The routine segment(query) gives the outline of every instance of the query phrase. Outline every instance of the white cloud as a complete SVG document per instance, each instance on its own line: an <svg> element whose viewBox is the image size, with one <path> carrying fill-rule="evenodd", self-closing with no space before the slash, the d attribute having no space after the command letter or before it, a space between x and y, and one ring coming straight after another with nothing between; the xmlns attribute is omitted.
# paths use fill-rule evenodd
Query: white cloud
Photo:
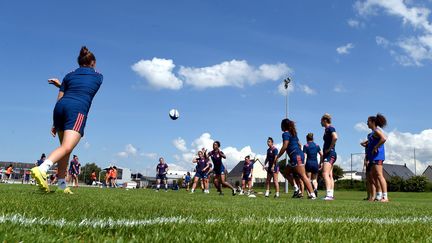
<svg viewBox="0 0 432 243"><path fill-rule="evenodd" d="M313 95L317 93L316 90L313 89L307 85L298 85L301 91L309 95Z"/></svg>
<svg viewBox="0 0 432 243"><path fill-rule="evenodd" d="M89 149L91 146L91 144L87 141L85 141L84 146L85 149Z"/></svg>
<svg viewBox="0 0 432 243"><path fill-rule="evenodd" d="M177 78L173 72L174 66L173 60L169 59L157 58L155 57L151 60L141 60L133 65L132 66L132 70L136 72L140 76L144 78L148 81L149 85L157 89L169 89L176 90L181 89L183 85L183 81Z"/></svg>
<svg viewBox="0 0 432 243"><path fill-rule="evenodd" d="M132 66L132 70L145 79L151 87L159 89L166 89L179 90L185 84L198 89L225 87L237 87L242 88L249 85L254 85L261 82L270 81L275 81L280 80L293 72L285 63L269 64L263 64L256 68L248 64L246 60L235 60L227 61L211 66L197 68L181 66L177 73L174 72L175 65L173 60L154 57L152 60L141 60ZM142 86L141 83L138 87Z"/></svg>
<svg viewBox="0 0 432 243"><path fill-rule="evenodd" d="M364 26L364 24L358 20L352 19L348 19L347 22L348 25L353 28L363 28Z"/></svg>
<svg viewBox="0 0 432 243"><path fill-rule="evenodd" d="M187 151L186 142L185 140L180 137L174 140L173 141L173 145L179 150L183 152Z"/></svg>
<svg viewBox="0 0 432 243"><path fill-rule="evenodd" d="M354 48L354 45L351 43L349 43L343 46L339 46L341 47L336 48L337 53L341 55L348 54L350 53L350 50Z"/></svg>
<svg viewBox="0 0 432 243"><path fill-rule="evenodd" d="M185 81L185 83L199 89L223 87L229 86L241 88L248 85L253 85L260 82L267 81L273 81L280 80L291 72L291 70L285 63L271 64L264 64L256 68L250 65L244 60L230 60L232 61L227 61L211 66L199 68L189 67L180 67L179 74Z"/></svg>
<svg viewBox="0 0 432 243"><path fill-rule="evenodd" d="M376 41L377 45L381 46L385 48L387 48L390 44L390 42L385 38L380 36L376 36Z"/></svg>
<svg viewBox="0 0 432 243"><path fill-rule="evenodd" d="M403 37L393 43L391 43L385 39L376 37L377 44L386 48L390 46L394 47L390 51L391 54L400 65L407 66L423 66L423 61L432 60L432 25L428 20L431 10L425 7L415 7L411 1L395 0L367 0L365 1L357 1L354 6L357 11L360 15L374 15L378 14L379 10L383 10L387 14L394 17L401 18L404 25L412 26L415 30L421 32L417 36Z"/></svg>
<svg viewBox="0 0 432 243"><path fill-rule="evenodd" d="M354 129L359 132L367 132L371 131L368 127L366 123L362 122L358 122L360 123L355 124Z"/></svg>
<svg viewBox="0 0 432 243"><path fill-rule="evenodd" d="M192 145L195 149L192 151L197 151L203 149L201 148L212 149L212 144L213 146L214 141L211 137L210 133L206 133L208 132L204 133L199 137L200 138L195 139Z"/></svg>
<svg viewBox="0 0 432 243"><path fill-rule="evenodd" d="M172 163L168 163L167 166L168 164L168 172L177 171L188 171L188 169L180 165Z"/></svg>
<svg viewBox="0 0 432 243"><path fill-rule="evenodd" d="M406 164L414 173L414 147L416 150L417 174L421 175L428 165L432 163L431 161L432 155L432 129L427 129L417 134L407 133L403 133L398 131L394 131L390 132L387 136L387 142L385 143L386 149L386 162L394 164Z"/></svg>
<svg viewBox="0 0 432 243"><path fill-rule="evenodd" d="M289 84L288 89L285 89L284 84L285 83L280 83L278 86L277 92L282 95L285 96L290 93L294 92L294 88L295 90L293 83Z"/></svg>
<svg viewBox="0 0 432 243"><path fill-rule="evenodd" d="M137 154L137 150L132 144L128 144L125 146L125 150L121 152L117 153L117 156L125 158L132 156L136 156Z"/></svg>

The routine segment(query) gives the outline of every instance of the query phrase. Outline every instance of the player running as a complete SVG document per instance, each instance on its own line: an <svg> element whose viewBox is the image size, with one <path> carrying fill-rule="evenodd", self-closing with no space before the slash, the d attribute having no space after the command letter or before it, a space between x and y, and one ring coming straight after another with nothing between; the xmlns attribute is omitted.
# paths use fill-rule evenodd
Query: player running
<svg viewBox="0 0 432 243"><path fill-rule="evenodd" d="M382 130L387 124L387 120L383 115L378 113L376 116L371 116L368 118L367 125L372 131L367 147L367 156L369 160L372 165L372 174L377 184L377 199L382 202L388 202L387 185L386 181L383 175L383 163L385 160L385 149L384 144L386 141L386 136ZM381 190L382 192L382 198L381 195Z"/></svg>
<svg viewBox="0 0 432 243"><path fill-rule="evenodd" d="M281 123L281 129L283 132L282 136L283 142L282 148L280 149L279 153L276 157L274 162L276 163L281 156L286 152L290 159L290 165L293 169L298 174L300 178L303 182L306 187L309 194L309 198L315 200L316 198L314 191L313 191L311 183L307 177L304 165L304 155L300 148L302 147L297 136L297 133L294 122L288 119L283 119Z"/></svg>
<svg viewBox="0 0 432 243"><path fill-rule="evenodd" d="M318 196L318 184L317 180L319 167L318 163L318 159L317 157L319 153L320 157L324 156L323 155L319 146L319 145L315 144L314 141L314 137L313 133L309 133L306 137L307 142L303 147L303 151L306 157L306 165L305 167L307 175L312 184L314 191L316 196Z"/></svg>
<svg viewBox="0 0 432 243"><path fill-rule="evenodd" d="M275 188L276 192L274 197L279 199L279 180L278 182L279 167L278 163L275 163L275 159L278 153L278 149L274 146L274 142L272 137L267 138L267 144L269 148L267 149L267 153L264 165L264 168L267 172L265 197L269 197L270 189L270 185L272 178Z"/></svg>
<svg viewBox="0 0 432 243"><path fill-rule="evenodd" d="M321 126L325 128L325 130L323 138L324 142L323 149L323 156L321 157L322 171L323 169L322 175L324 179L326 187L326 196L323 200L334 200L334 189L333 170L333 166L337 159L337 156L335 148L338 137L335 128L331 124L331 119L332 119L330 115L326 113L322 116L321 121Z"/></svg>
<svg viewBox="0 0 432 243"><path fill-rule="evenodd" d="M246 183L247 183L248 189L247 195L249 196L251 193L252 188L253 170L253 164L250 159L250 157L249 155L245 157L245 160L242 171L242 177L241 175L242 181L242 186L241 190L240 195L243 195L246 187Z"/></svg>
<svg viewBox="0 0 432 243"><path fill-rule="evenodd" d="M157 182L156 191L158 192L160 188L160 186L161 180L164 184L165 192L167 192L168 188L167 181L167 177L166 175L168 170L168 166L165 162L163 157L162 157L160 158L159 159L159 163L156 168L156 174L157 172L156 179L156 184Z"/></svg>
<svg viewBox="0 0 432 243"><path fill-rule="evenodd" d="M197 164L196 165L196 172L194 177L194 181L192 186L191 193L194 193L197 185L199 179L203 183L204 189L204 193L209 193L208 187L209 189L208 180L208 174L207 172L210 166L210 162L206 156L206 151L207 150L203 149L197 153L198 157L199 158L194 158L192 162Z"/></svg>
<svg viewBox="0 0 432 243"><path fill-rule="evenodd" d="M222 162L222 159L226 159L226 157L224 153L220 150L220 142L216 140L213 144L213 150L207 154L212 159L214 167L213 169L215 174L215 180L216 188L218 188L219 194L219 195L223 195L222 189L222 185L229 187L232 191L232 195L234 196L236 195L236 191L234 187L232 185L225 181L225 167Z"/></svg>
<svg viewBox="0 0 432 243"><path fill-rule="evenodd" d="M78 57L79 68L65 76L61 85L58 79L51 79L47 81L52 84L60 88L53 114L54 122L51 132L54 137L58 133L60 142L60 146L54 150L40 166L31 169L32 177L36 179L40 189L45 192L49 192L49 187L47 181L47 172L53 164L58 163L59 173L59 180L58 187L66 193L72 193L66 184L65 180L68 162L71 153L84 135L84 130L88 114L94 97L102 84L103 78L102 74L98 73L94 70L96 63L96 59L93 53L83 46Z"/></svg>

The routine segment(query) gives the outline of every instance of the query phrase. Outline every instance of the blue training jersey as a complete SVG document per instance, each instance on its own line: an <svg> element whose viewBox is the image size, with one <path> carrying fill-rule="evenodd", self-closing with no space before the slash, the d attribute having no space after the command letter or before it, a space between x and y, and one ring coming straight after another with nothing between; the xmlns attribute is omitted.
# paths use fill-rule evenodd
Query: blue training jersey
<svg viewBox="0 0 432 243"><path fill-rule="evenodd" d="M313 142L309 142L303 146L303 151L307 156L307 162L311 161L312 162L317 162L318 160L317 155L318 157L318 154L321 150L319 146Z"/></svg>
<svg viewBox="0 0 432 243"><path fill-rule="evenodd" d="M102 83L103 79L103 75L97 72L93 68L87 67L79 67L79 68L65 76L62 83L60 87L60 91L64 92L63 97L58 101L66 102L70 102L80 108L83 112L88 113L93 99L100 87Z"/></svg>
<svg viewBox="0 0 432 243"><path fill-rule="evenodd" d="M223 153L222 151L216 152L214 150L210 152L209 151L209 156L212 160L215 168L220 168L222 165L222 157L219 153Z"/></svg>
<svg viewBox="0 0 432 243"><path fill-rule="evenodd" d="M289 144L286 152L287 152L288 155L291 156L295 154L300 154L302 153L299 146L299 140L297 136L293 136L287 131L283 133L282 136L283 141L289 141Z"/></svg>
<svg viewBox="0 0 432 243"><path fill-rule="evenodd" d="M333 126L329 126L329 127L325 129L324 135L323 138L324 142L323 149L325 151L329 149L331 145L333 139L332 137L332 133L335 132L336 132L336 130ZM335 147L333 149L335 152Z"/></svg>
<svg viewBox="0 0 432 243"><path fill-rule="evenodd" d="M374 153L374 147L379 143L380 139L376 134L376 133L374 130L368 137L367 156L370 161L385 160L385 149L384 144L379 147L377 153Z"/></svg>
<svg viewBox="0 0 432 243"><path fill-rule="evenodd" d="M160 162L157 166L157 172L159 175L163 175L166 171L166 170L168 167L168 165L164 163L165 164L160 164Z"/></svg>
<svg viewBox="0 0 432 243"><path fill-rule="evenodd" d="M207 166L208 162L206 159L202 158L203 159L197 158L197 163L196 168L197 172L202 172L205 167Z"/></svg>
<svg viewBox="0 0 432 243"><path fill-rule="evenodd" d="M273 147L267 149L267 153L266 160L268 162L268 166L270 167L273 166L274 161L276 157L278 154L278 150L275 146L271 146Z"/></svg>
<svg viewBox="0 0 432 243"><path fill-rule="evenodd" d="M243 170L242 171L244 176L246 175L250 175L251 171L253 168L253 163L250 162L248 165L245 161L243 168Z"/></svg>

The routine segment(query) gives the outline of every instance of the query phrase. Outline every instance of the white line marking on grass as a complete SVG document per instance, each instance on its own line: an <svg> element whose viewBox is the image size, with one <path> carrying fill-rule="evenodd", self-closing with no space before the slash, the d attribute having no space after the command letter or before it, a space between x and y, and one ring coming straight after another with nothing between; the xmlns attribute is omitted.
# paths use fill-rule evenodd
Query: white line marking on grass
<svg viewBox="0 0 432 243"><path fill-rule="evenodd" d="M47 226L79 228L105 228L128 227L138 227L165 224L200 224L205 223L209 224L220 223L240 223L245 224L266 223L275 224L288 223L292 224L315 223L323 224L342 223L355 223L384 224L388 225L409 224L419 223L424 224L428 224L432 223L432 217L428 216L418 217L394 218L362 218L358 217L338 218L318 218L298 216L288 217L278 217L274 218L270 217L266 218L246 217L234 220L217 219L213 218L201 220L188 217L184 217L180 216L176 217L159 217L151 219L142 219L138 220L128 219L113 219L109 218L105 219L84 219L80 221L69 221L65 219L57 219L30 217L19 214L14 214L10 215L4 215L0 216L0 224L8 223L26 226L47 225Z"/></svg>

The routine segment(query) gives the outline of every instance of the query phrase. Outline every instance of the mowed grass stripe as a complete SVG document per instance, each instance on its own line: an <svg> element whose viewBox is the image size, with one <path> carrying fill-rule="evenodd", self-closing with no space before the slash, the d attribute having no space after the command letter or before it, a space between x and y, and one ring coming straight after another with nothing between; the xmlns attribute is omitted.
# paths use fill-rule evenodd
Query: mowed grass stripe
<svg viewBox="0 0 432 243"><path fill-rule="evenodd" d="M426 217L392 218L360 218L356 217L340 218L326 218L316 217L318 218L295 216L296 217L259 218L249 217L236 220L219 219L215 218L203 219L198 219L190 217L159 217L151 219L141 219L137 220L129 219L117 219L117 220L109 218L105 219L84 219L80 221L69 221L65 219L57 219L30 217L18 214L0 216L0 224L14 224L26 226L31 225L33 226L38 225L40 226L45 225L53 226L62 228L65 227L77 228L82 227L102 228L133 227L139 227L151 225L182 224L214 224L218 223L227 224L256 224L258 220L262 223L277 224L285 223L294 224L314 223L319 224L349 223L352 224L362 223L383 225L418 224L428 224L432 223L432 217Z"/></svg>

